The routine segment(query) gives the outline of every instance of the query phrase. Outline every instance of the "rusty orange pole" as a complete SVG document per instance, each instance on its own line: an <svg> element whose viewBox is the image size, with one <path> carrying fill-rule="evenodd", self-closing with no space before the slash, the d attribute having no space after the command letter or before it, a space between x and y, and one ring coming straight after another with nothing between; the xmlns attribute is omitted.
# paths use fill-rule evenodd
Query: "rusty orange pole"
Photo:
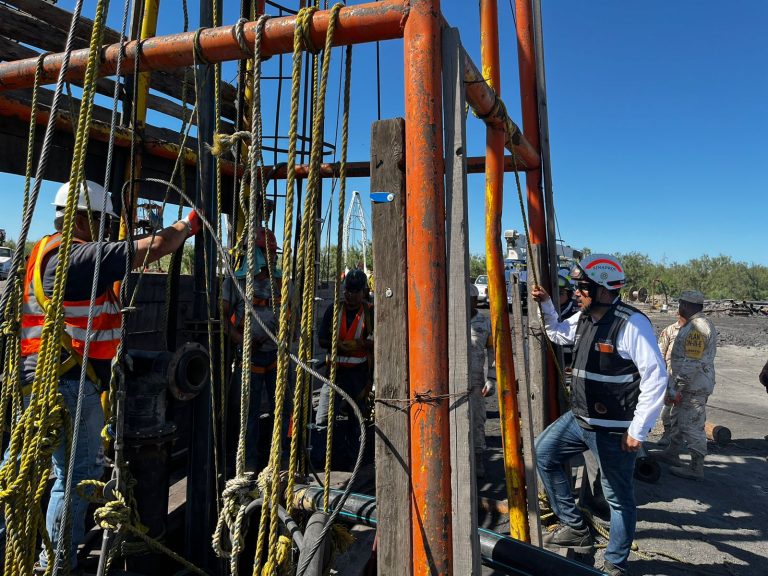
<svg viewBox="0 0 768 576"><path fill-rule="evenodd" d="M540 152L539 122L536 80L536 68L531 0L515 0L521 104L523 117L523 128L526 138L536 151ZM552 286L548 261L548 244L543 192L541 185L542 174L540 166L526 173L526 182L529 228L528 232L529 250L529 276L531 272L530 262L534 262L538 284L548 289ZM537 424L535 433L540 433L554 413L548 407L557 401L558 395L556 375L549 367L553 366L551 357L552 351L544 345L538 346L536 338L532 338L528 341L533 343L530 356L532 365L531 375L535 372L534 368L541 366L543 399L546 405L534 415L534 420ZM529 300L529 310L534 311L538 309L536 304ZM535 391L536 382L532 383Z"/></svg>
<svg viewBox="0 0 768 576"><path fill-rule="evenodd" d="M406 208L408 316L410 394L413 404L410 409L411 484L412 492L413 576L452 575L452 552L449 417L447 350L447 298L443 148L440 30L440 0L412 0L404 35L406 159Z"/></svg>
<svg viewBox="0 0 768 576"><path fill-rule="evenodd" d="M486 132L486 256L489 286L491 320L496 361L497 383L507 492L509 507L510 535L518 540L529 541L525 484L525 470L521 455L520 421L507 301L505 274L501 243L501 218L503 203L503 184L505 131L488 126ZM480 0L481 52L483 76L499 97L501 93L500 76L498 22L498 9L496 0Z"/></svg>
<svg viewBox="0 0 768 576"><path fill-rule="evenodd" d="M384 0L377 2L341 8L334 36L334 46L386 40L403 37L403 24L408 19L408 5L401 0ZM140 71L176 69L194 64L193 46L196 31L149 38L141 43ZM234 25L203 29L199 36L199 46L202 57L211 64L248 57L241 49L234 33ZM292 52L296 15L268 19L264 28L262 44L262 56L267 57L275 54ZM37 57L16 61L0 63L0 91L33 87ZM312 16L309 28L311 40L315 46L323 46L331 11L318 11ZM72 52L66 81L83 78L88 56L88 48ZM65 56L60 53L45 57L41 79L42 84L54 82ZM103 47L99 77L114 74L120 44ZM122 66L123 73L134 73L136 65L137 41L126 43ZM256 23L251 22L244 25L244 37L247 46L254 46Z"/></svg>

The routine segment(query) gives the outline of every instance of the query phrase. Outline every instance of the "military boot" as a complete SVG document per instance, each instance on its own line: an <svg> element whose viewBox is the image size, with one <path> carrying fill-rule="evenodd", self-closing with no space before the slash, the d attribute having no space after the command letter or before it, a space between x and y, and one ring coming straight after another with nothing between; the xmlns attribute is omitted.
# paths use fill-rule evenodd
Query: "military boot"
<svg viewBox="0 0 768 576"><path fill-rule="evenodd" d="M691 451L691 459L690 466L674 466L670 468L670 472L674 475L683 478L695 480L699 480L703 478L704 455L694 451Z"/></svg>
<svg viewBox="0 0 768 576"><path fill-rule="evenodd" d="M670 445L672 436L671 429L665 427L663 434L660 438L655 444L659 447L666 447Z"/></svg>
<svg viewBox="0 0 768 576"><path fill-rule="evenodd" d="M682 443L679 439L672 437L668 446L664 450L651 452L650 456L657 461L677 466L683 464L679 457L682 445Z"/></svg>

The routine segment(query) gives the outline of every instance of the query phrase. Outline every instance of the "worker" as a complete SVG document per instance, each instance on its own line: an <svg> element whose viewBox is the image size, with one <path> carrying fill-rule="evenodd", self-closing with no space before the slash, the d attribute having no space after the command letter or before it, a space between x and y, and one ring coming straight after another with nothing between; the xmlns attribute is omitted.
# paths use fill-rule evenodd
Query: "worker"
<svg viewBox="0 0 768 576"><path fill-rule="evenodd" d="M759 380L761 384L765 386L767 394L768 392L768 362L766 362L759 375Z"/></svg>
<svg viewBox="0 0 768 576"><path fill-rule="evenodd" d="M704 297L700 291L687 290L680 296L678 314L686 320L672 345L667 402L672 404L672 418L678 424L673 427L669 445L664 451L653 455L656 459L673 465L669 471L674 475L688 479L699 479L703 477L704 460L707 453L707 440L705 431L707 399L715 387L715 373L714 362L717 344L717 332L711 320L702 314ZM686 441L691 457L690 465L686 466L678 457Z"/></svg>
<svg viewBox="0 0 768 576"><path fill-rule="evenodd" d="M274 413L277 372L277 346L266 330L277 336L279 327L278 318L282 280L282 271L276 267L277 257L277 244L273 231L260 226L255 231L255 249L253 255L253 308L261 323L255 318L251 318L250 389L246 437L245 465L249 471L259 471L261 463L258 452L260 420L263 394L266 393L270 413ZM222 299L228 334L236 349L236 358L230 398L239 399L242 380L242 349L245 317L249 312L240 293L236 288L236 282L245 294L250 263L248 257L242 257L240 265L235 272L235 278L227 277L222 285ZM235 459L228 459L233 465ZM268 261L272 266L271 275ZM233 474L231 468L227 474Z"/></svg>
<svg viewBox="0 0 768 576"><path fill-rule="evenodd" d="M328 307L321 321L318 333L319 345L330 353L332 348L333 330L337 330L338 344L338 352L335 384L345 391L360 406L371 390L372 380L371 376L372 364L369 360L373 350L373 309L364 298L368 278L362 270L356 268L348 271L344 279L343 302L339 310L338 327L333 327L333 306ZM316 465L324 465L325 461L327 427L333 423L328 422L329 409L330 387L326 384L322 385L315 421L317 434L312 443L312 459ZM336 445L345 447L338 456L341 467L347 466L355 461L360 446L359 439L359 423L350 410L346 425L333 433L339 441ZM340 394L334 394L334 415L339 416Z"/></svg>
<svg viewBox="0 0 768 576"><path fill-rule="evenodd" d="M671 371L671 360L672 346L681 327L685 325L686 319L678 313L677 321L665 327L659 335L658 342L661 353L664 358L668 373ZM657 443L658 446L668 446L670 442L673 427L677 424L673 421L672 406L672 402L666 397L661 416L663 427L663 434ZM675 412L675 420L677 415Z"/></svg>
<svg viewBox="0 0 768 576"><path fill-rule="evenodd" d="M470 322L470 331L471 341L469 371L469 399L475 455L475 473L478 478L485 478L485 460L484 455L486 447L485 434L486 412L485 399L495 391L496 374L491 325L490 317L479 313L477 308L479 292L478 288L473 284L469 284L471 317ZM486 372L486 359L488 368Z"/></svg>
<svg viewBox="0 0 768 576"><path fill-rule="evenodd" d="M655 337L652 325L646 316L620 300L619 291L626 283L624 270L619 260L610 254L591 254L575 266L570 275L577 287L575 291L579 312L560 323L548 293L538 285L531 290L532 297L540 303L547 334L555 344L574 343L574 352L571 409L548 427L538 437L535 446L538 471L552 507L562 525L542 538L546 546L571 548L584 552L591 551L594 541L583 516L576 506L569 476L563 468L574 455L590 449L599 463L602 487L611 511L610 537L605 553L603 570L612 576L628 575L628 558L636 524L636 510L633 477L636 456L661 410L667 384L667 373Z"/></svg>
<svg viewBox="0 0 768 576"><path fill-rule="evenodd" d="M579 311L573 298L574 294L574 285L569 275L564 271L559 271L558 276L559 302L560 307L559 320L562 321L572 316Z"/></svg>
<svg viewBox="0 0 768 576"><path fill-rule="evenodd" d="M103 186L86 180L80 188L73 230L73 239L63 303L65 322L59 371L59 389L71 418L75 413L86 337L90 339L87 376L79 424L79 442L75 449L75 462L71 484L75 487L84 479L100 479L103 469L96 461L102 449L101 432L105 422L99 394L109 385L111 368L121 337L121 306L113 291L113 284L124 277L128 258L133 269L174 252L201 229L201 220L194 209L183 219L151 236L134 241L132 249L126 241L104 242L99 262L99 244L92 234L99 229L100 220L105 219L105 230L110 231L110 219L115 216L109 195L105 197ZM54 226L57 232L44 237L35 244L26 268L21 338L22 374L24 405L28 405L41 343L40 339L48 305L54 286L65 206L69 195L69 183L65 183L57 191L54 202L56 208ZM64 497L69 448L63 442L52 455L53 471L56 478L52 488L46 518L46 528L55 550L61 534L59 524L65 504ZM83 539L88 502L74 488L71 492L69 565L73 569L77 564L76 551ZM84 328L89 312L92 285L99 264L96 299L93 308L93 329L86 335ZM43 549L39 559L40 567L45 568L49 561ZM0 538L5 546L5 521L0 528ZM6 452L2 466L13 465Z"/></svg>

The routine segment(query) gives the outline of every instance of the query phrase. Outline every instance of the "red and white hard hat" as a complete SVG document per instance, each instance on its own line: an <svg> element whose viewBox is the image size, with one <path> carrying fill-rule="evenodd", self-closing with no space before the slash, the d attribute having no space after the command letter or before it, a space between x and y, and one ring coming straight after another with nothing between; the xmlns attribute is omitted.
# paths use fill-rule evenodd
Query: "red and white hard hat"
<svg viewBox="0 0 768 576"><path fill-rule="evenodd" d="M578 283L589 280L610 290L616 290L625 286L626 280L624 270L622 264L615 256L608 254L591 254L580 261L574 268L571 273L571 279Z"/></svg>

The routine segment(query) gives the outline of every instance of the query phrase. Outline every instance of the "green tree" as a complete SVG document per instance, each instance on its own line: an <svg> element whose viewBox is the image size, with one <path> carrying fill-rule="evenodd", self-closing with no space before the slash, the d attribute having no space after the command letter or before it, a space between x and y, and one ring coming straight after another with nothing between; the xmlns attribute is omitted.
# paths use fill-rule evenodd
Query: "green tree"
<svg viewBox="0 0 768 576"><path fill-rule="evenodd" d="M471 278L475 278L480 275L487 274L486 259L484 254L471 254L469 263L470 267L470 274Z"/></svg>

